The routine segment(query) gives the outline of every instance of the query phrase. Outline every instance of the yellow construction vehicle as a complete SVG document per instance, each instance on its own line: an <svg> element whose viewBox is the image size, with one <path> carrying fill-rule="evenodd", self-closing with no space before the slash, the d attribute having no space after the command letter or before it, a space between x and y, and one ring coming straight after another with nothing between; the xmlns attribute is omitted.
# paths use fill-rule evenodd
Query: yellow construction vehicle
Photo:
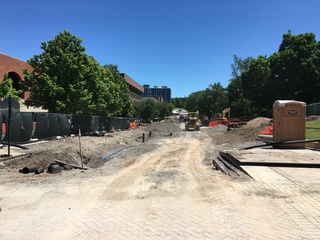
<svg viewBox="0 0 320 240"><path fill-rule="evenodd" d="M199 119L199 113L198 111L196 112L188 112L188 114L185 120L185 130L188 131L191 129L193 129L199 131L200 129L200 125L201 123Z"/></svg>
<svg viewBox="0 0 320 240"><path fill-rule="evenodd" d="M227 125L230 119L230 108L227 108L223 110L222 115L222 122L226 124ZM228 114L227 116L226 118L226 114Z"/></svg>
<svg viewBox="0 0 320 240"><path fill-rule="evenodd" d="M216 124L216 125L221 124L228 126L230 118L230 108L227 108L223 110L222 114L223 115L219 114L220 115L219 117L214 119L213 122L217 123Z"/></svg>

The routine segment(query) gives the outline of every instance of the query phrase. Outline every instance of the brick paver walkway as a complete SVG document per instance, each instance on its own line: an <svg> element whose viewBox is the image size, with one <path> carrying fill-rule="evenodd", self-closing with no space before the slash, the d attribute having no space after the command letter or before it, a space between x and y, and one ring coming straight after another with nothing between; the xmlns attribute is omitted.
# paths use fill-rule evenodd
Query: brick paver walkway
<svg viewBox="0 0 320 240"><path fill-rule="evenodd" d="M84 184L64 184L51 186L5 185L0 186L0 206L2 210L0 214L0 239L143 239L285 239L320 239L320 186L316 184L268 184L261 182L236 182L232 183L233 190L221 188L220 192L213 194L208 198L203 199L179 198L141 198L116 201L106 200L99 196L105 191L104 182L92 182Z"/></svg>

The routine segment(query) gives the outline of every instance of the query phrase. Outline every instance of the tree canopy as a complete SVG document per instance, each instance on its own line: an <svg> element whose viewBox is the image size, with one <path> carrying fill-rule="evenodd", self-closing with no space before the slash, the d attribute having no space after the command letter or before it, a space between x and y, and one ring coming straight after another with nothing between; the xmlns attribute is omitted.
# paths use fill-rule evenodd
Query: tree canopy
<svg viewBox="0 0 320 240"><path fill-rule="evenodd" d="M16 90L13 86L13 82L11 78L9 78L9 74L7 73L5 73L4 76L4 78L2 82L0 82L0 97L6 98L9 97L13 98L17 100L20 100L20 94L23 92L20 90Z"/></svg>
<svg viewBox="0 0 320 240"><path fill-rule="evenodd" d="M264 56L260 56L252 61L249 68L241 74L241 79L245 98L251 101L256 108L257 113L261 114L269 112L274 102L279 99L303 101L309 103L319 102L320 98L319 94L320 86L320 44L316 39L314 33L306 33L293 36L289 30L288 33L284 34L278 52L276 52L269 57Z"/></svg>
<svg viewBox="0 0 320 240"><path fill-rule="evenodd" d="M283 35L283 39L278 52L273 54L270 58L271 81L276 89L274 89L277 93L275 97L277 98L296 99L310 103L320 100L319 92L320 88L320 44L316 39L315 34L311 33L300 34L293 36L290 31Z"/></svg>
<svg viewBox="0 0 320 240"><path fill-rule="evenodd" d="M244 72L248 70L253 60L254 59L250 57L243 59L242 58L235 55L233 57L234 61L232 65L231 64L232 74L233 79L230 79L229 84L226 89L229 104L228 104L231 109L232 109L232 113L234 117L239 117L248 116L252 115L253 111L251 103L251 101L245 98L243 88L242 78L241 77Z"/></svg>
<svg viewBox="0 0 320 240"><path fill-rule="evenodd" d="M199 110L201 115L205 115L211 117L220 112L225 107L230 107L232 112L233 117L271 116L273 103L277 100L294 100L303 101L309 104L320 101L320 63L320 42L317 41L315 34L309 33L294 35L289 30L283 37L278 50L269 57L261 55L256 58L248 57L244 59L235 55L233 57L233 63L231 66L231 78L227 87L223 88L219 82L212 84L205 90L192 93L188 96L186 103L186 110L193 111Z"/></svg>
<svg viewBox="0 0 320 240"><path fill-rule="evenodd" d="M133 113L134 109L133 102L129 94L129 89L125 79L121 76L117 66L112 64L111 64L103 66L105 69L110 72L110 80L118 86L117 88L114 88L114 91L117 91L117 96L119 96L120 102L117 102L121 104L121 112L119 116L127 117L131 117Z"/></svg>
<svg viewBox="0 0 320 240"><path fill-rule="evenodd" d="M204 94L204 90L202 90L200 91L194 92L189 95L186 101L186 110L191 111L189 112L194 112L199 110L200 102L200 100Z"/></svg>
<svg viewBox="0 0 320 240"><path fill-rule="evenodd" d="M150 98L146 98L148 99L143 99L135 105L135 116L141 118L146 122L150 122L152 120L157 118L162 119L166 116L170 116L175 106L171 103L162 102L158 102L156 99Z"/></svg>
<svg viewBox="0 0 320 240"><path fill-rule="evenodd" d="M113 72L108 68L103 68L93 57L89 56L85 53L85 49L81 44L83 40L66 31L60 33L52 40L41 44L42 53L33 56L28 62L33 68L32 72L24 69L25 78L22 84L23 89L30 92L30 97L24 102L29 105L49 110L49 112L79 114L96 114L109 116L122 115L122 106L126 100L122 99L123 95L121 95L124 85L116 80ZM128 93L125 88L124 92ZM126 113L130 111L128 108Z"/></svg>
<svg viewBox="0 0 320 240"><path fill-rule="evenodd" d="M224 87L218 82L219 83L210 84L209 87L204 90L195 92L189 95L187 99L186 106L186 110L191 111L189 112L199 111L200 116L203 117L213 118L217 116L224 109L228 106L228 101L226 91Z"/></svg>

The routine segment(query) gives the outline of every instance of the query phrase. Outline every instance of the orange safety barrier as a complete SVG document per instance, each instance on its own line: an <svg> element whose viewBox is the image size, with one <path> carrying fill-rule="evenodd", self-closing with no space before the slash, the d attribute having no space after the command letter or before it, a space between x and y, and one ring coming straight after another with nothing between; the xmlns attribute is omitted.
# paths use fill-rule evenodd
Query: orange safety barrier
<svg viewBox="0 0 320 240"><path fill-rule="evenodd" d="M2 133L5 133L6 131L6 124L4 123L2 123Z"/></svg>
<svg viewBox="0 0 320 240"><path fill-rule="evenodd" d="M2 134L1 139L3 139L5 137L6 133L6 124L4 123L2 123Z"/></svg>
<svg viewBox="0 0 320 240"><path fill-rule="evenodd" d="M266 135L272 135L273 133L273 125L272 125L268 127L267 128L267 129L263 132L259 134Z"/></svg>
<svg viewBox="0 0 320 240"><path fill-rule="evenodd" d="M209 122L208 127L215 127L220 124L222 124L222 120L213 120Z"/></svg>
<svg viewBox="0 0 320 240"><path fill-rule="evenodd" d="M136 128L136 122L130 122L129 124L129 128L132 129Z"/></svg>

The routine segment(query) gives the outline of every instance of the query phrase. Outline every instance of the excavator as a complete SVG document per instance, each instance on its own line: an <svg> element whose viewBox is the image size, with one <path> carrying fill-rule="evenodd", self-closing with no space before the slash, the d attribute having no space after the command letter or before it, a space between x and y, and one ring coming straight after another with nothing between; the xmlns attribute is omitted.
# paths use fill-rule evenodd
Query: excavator
<svg viewBox="0 0 320 240"><path fill-rule="evenodd" d="M214 127L220 124L227 126L229 126L230 114L230 108L227 108L223 110L222 115L220 115L220 117L213 119L215 120L210 121L209 126L210 127Z"/></svg>
<svg viewBox="0 0 320 240"><path fill-rule="evenodd" d="M225 108L227 109L224 109L222 113L222 117L217 119L217 120L221 120L221 124L225 125L227 126L229 122L230 118L230 108ZM228 114L227 116L226 118L226 114Z"/></svg>

